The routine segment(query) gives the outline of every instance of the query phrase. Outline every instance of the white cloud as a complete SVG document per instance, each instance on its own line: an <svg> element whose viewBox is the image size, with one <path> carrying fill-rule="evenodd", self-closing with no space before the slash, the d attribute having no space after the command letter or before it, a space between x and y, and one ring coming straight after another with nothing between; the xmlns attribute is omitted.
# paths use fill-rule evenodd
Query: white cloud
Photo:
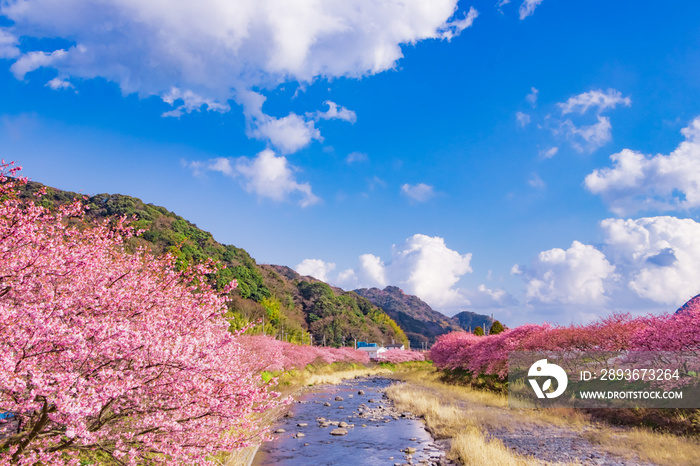
<svg viewBox="0 0 700 466"><path fill-rule="evenodd" d="M47 82L46 86L54 90L74 89L74 85L64 78L56 77Z"/></svg>
<svg viewBox="0 0 700 466"><path fill-rule="evenodd" d="M519 9L519 14L520 20L522 20L529 16L533 14L537 6L542 3L543 0L524 0Z"/></svg>
<svg viewBox="0 0 700 466"><path fill-rule="evenodd" d="M237 99L242 103L248 126L247 136L268 141L282 153L292 153L308 145L314 140L322 141L323 139L319 131L315 127L313 119L307 119L303 116L291 112L283 118L278 118L265 114L262 109L266 97L259 93L251 91L239 92Z"/></svg>
<svg viewBox="0 0 700 466"><path fill-rule="evenodd" d="M192 92L205 102L216 102L223 106L230 99L253 88L268 89L284 82L310 83L319 78L351 77L358 78L394 68L403 56L401 46L429 39L450 40L472 24L478 13L473 9L456 18L458 0L419 0L408 2L381 2L362 0L290 2L286 0L253 1L207 0L192 2L188 0L154 1L111 0L87 3L82 0L7 0L0 8L0 13L13 21L13 36L64 38L76 43L76 47L60 51L62 57L36 50L21 55L12 71L21 79L27 73L41 66L53 66L63 76L89 79L101 77L117 83L125 94L137 93L141 96L159 95L164 98L175 86L183 93Z"/></svg>
<svg viewBox="0 0 700 466"><path fill-rule="evenodd" d="M562 116L573 113L584 114L590 109L594 109L597 122L590 125L575 123L570 119L562 121L557 121L558 127L553 130L554 134L562 134L571 144L574 149L580 152L592 152L606 144L612 140L612 127L609 117L600 115L602 112L613 109L620 104L627 106L631 106L631 98L622 96L620 92L614 89L608 89L607 91L593 90L570 97L566 102L558 103Z"/></svg>
<svg viewBox="0 0 700 466"><path fill-rule="evenodd" d="M513 268L512 273L520 273L527 282L526 298L530 303L551 304L599 305L606 302L607 282L612 279L615 268L606 258L604 254L591 245L585 245L575 240L569 249L565 250L556 248L541 252L533 262L531 266L524 270Z"/></svg>
<svg viewBox="0 0 700 466"><path fill-rule="evenodd" d="M532 173L529 179L528 180L528 184L533 187L535 188L542 189L546 187L546 185L539 175L536 173Z"/></svg>
<svg viewBox="0 0 700 466"><path fill-rule="evenodd" d="M401 186L401 193L413 200L417 202L425 202L435 196L434 187L423 183L420 183L415 185L405 184Z"/></svg>
<svg viewBox="0 0 700 466"><path fill-rule="evenodd" d="M311 276L322 281L328 281L329 273L335 269L336 265L337 264L325 262L319 259L305 259L295 267L296 272L303 276Z"/></svg>
<svg viewBox="0 0 700 466"><path fill-rule="evenodd" d="M357 266L353 269L343 270L333 282L346 289L353 289L361 287L376 287L383 288L388 285L398 286L408 293L416 295L435 308L443 310L448 309L456 310L470 303L466 292L455 287L462 276L472 271L470 265L471 253L461 254L447 247L443 238L416 234L407 239L403 244L392 246L391 260L385 263L380 257L370 254L364 254L359 257ZM483 291L475 294L483 301Z"/></svg>
<svg viewBox="0 0 700 466"><path fill-rule="evenodd" d="M330 108L324 112L317 111L315 114L316 119L321 119L325 120L334 119L338 119L349 122L353 124L355 123L357 118L355 112L344 107L340 106L333 102L328 100L323 103Z"/></svg>
<svg viewBox="0 0 700 466"><path fill-rule="evenodd" d="M557 154L559 149L557 146L553 146L548 149L539 151L540 158L544 159L548 159L553 157Z"/></svg>
<svg viewBox="0 0 700 466"><path fill-rule="evenodd" d="M608 219L601 222L601 226L605 234L605 251L623 273L625 285L639 296L663 304L678 306L700 292L700 240L700 224L690 219L683 219L663 217L640 218L636 220Z"/></svg>
<svg viewBox="0 0 700 466"><path fill-rule="evenodd" d="M368 157L367 154L359 152L351 152L345 159L346 163L350 164L358 162L364 162L368 161Z"/></svg>
<svg viewBox="0 0 700 466"><path fill-rule="evenodd" d="M205 171L215 171L234 178L241 177L243 181L243 186L246 191L262 198L267 198L276 201L287 201L293 198L298 199L299 206L306 207L321 201L314 195L310 183L298 183L294 174L297 168L290 165L284 156L276 156L272 150L266 149L253 158L242 157L234 159L218 158L203 162L199 161L191 162L187 165L195 175L200 175Z"/></svg>
<svg viewBox="0 0 700 466"><path fill-rule="evenodd" d="M621 93L614 89L609 89L605 92L599 89L586 92L569 98L566 102L557 104L561 109L562 115L574 112L582 114L586 112L589 108L595 108L599 114L608 109L614 109L619 103L629 107L631 104L631 99L628 97L622 97Z"/></svg>
<svg viewBox="0 0 700 466"><path fill-rule="evenodd" d="M4 28L0 28L0 59L9 59L14 58L20 55L20 51L17 46L18 40L8 29Z"/></svg>
<svg viewBox="0 0 700 466"><path fill-rule="evenodd" d="M183 91L176 87L173 87L161 97L163 101L175 107L173 110L165 112L160 116L167 117L179 117L186 113L190 113L194 111L198 111L205 106L209 111L228 112L231 107L227 104L222 104L209 99L204 98L189 90ZM181 105L174 106L181 101Z"/></svg>
<svg viewBox="0 0 700 466"><path fill-rule="evenodd" d="M38 51L34 52L29 52L20 56L13 64L10 69L16 79L21 80L25 78L26 74L43 67L55 66L61 61L65 59L68 54L66 50L60 49L50 53Z"/></svg>
<svg viewBox="0 0 700 466"><path fill-rule="evenodd" d="M531 87L531 91L530 93L526 95L526 100L534 107L536 106L539 90L534 87Z"/></svg>
<svg viewBox="0 0 700 466"><path fill-rule="evenodd" d="M673 310L700 292L700 240L700 224L694 220L665 216L634 219L605 219L600 224L604 239L600 246L596 247L576 241L566 250L556 248L541 252L528 268L514 264L511 274L520 276L526 283L526 300L531 308L545 316L544 308L556 309L559 319L589 320L601 312L624 311L639 315L654 312Z"/></svg>
<svg viewBox="0 0 700 466"><path fill-rule="evenodd" d="M530 115L526 114L522 112L518 111L516 114L516 119L518 123L521 127L525 127L526 126L530 123L531 119Z"/></svg>
<svg viewBox="0 0 700 466"><path fill-rule="evenodd" d="M609 117L597 115L598 122L591 125L579 127L573 124L571 120L567 120L562 123L562 127L571 143L572 147L580 152L588 151L592 152L606 144L612 140L612 136L611 132L612 128Z"/></svg>
<svg viewBox="0 0 700 466"><path fill-rule="evenodd" d="M685 139L677 148L668 155L658 154L653 156L627 149L610 156L613 166L595 170L585 177L585 186L591 193L601 195L609 205L612 211L619 215L650 209L665 210L679 210L700 207L700 116L681 131Z"/></svg>

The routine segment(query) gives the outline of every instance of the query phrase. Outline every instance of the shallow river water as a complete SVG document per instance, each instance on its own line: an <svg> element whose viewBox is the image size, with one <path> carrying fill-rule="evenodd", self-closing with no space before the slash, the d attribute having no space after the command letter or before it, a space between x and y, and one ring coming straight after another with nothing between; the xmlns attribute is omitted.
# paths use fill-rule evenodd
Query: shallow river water
<svg viewBox="0 0 700 466"><path fill-rule="evenodd" d="M286 432L275 433L273 441L263 443L253 461L253 466L272 465L334 465L375 466L405 464L410 460L414 464L438 464L443 454L424 427L423 423L408 413L398 413L381 391L393 382L382 378L367 378L353 380L341 385L324 387L307 393L290 407L291 416L282 418L272 430L282 429ZM345 435L331 435L331 431L339 428L336 423L344 422L355 427L347 427ZM336 397L340 397L343 401L336 401Z"/></svg>

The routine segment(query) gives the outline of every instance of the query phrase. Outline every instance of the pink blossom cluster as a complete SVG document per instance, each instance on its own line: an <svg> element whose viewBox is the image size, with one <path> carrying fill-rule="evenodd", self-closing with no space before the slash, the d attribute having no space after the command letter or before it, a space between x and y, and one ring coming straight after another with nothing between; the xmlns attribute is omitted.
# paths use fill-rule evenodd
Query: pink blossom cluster
<svg viewBox="0 0 700 466"><path fill-rule="evenodd" d="M380 354L379 357L382 362L397 363L416 361L424 361L425 359L424 355L422 352L410 350L392 349L387 351Z"/></svg>
<svg viewBox="0 0 700 466"><path fill-rule="evenodd" d="M474 376L482 374L496 376L501 379L506 379L508 371L508 351L671 351L700 352L700 305L684 306L678 313L635 318L627 314L617 314L586 325L557 326L529 324L507 330L499 334L479 337L466 332L453 332L439 337L430 352L430 357L437 368L451 370L464 369Z"/></svg>
<svg viewBox="0 0 700 466"><path fill-rule="evenodd" d="M253 364L261 371L276 371L294 369L302 369L312 363L330 364L336 362L347 362L364 364L370 361L366 352L359 351L349 347L338 348L303 345L298 345L274 339L273 337L261 335L246 335L240 337L242 343L248 351Z"/></svg>
<svg viewBox="0 0 700 466"><path fill-rule="evenodd" d="M207 455L242 448L264 437L258 414L280 404L279 396L261 382L258 368L238 335L230 334L224 314L226 298L207 286L205 274L211 270L211 263L178 272L172 256L154 257L142 249L131 255L124 251L124 239L133 234L123 221L93 225L83 222L84 207L77 201L53 213L32 202L19 201L17 190L24 181L16 177L17 169L5 163L0 168L0 359L0 412L11 412L21 421L18 432L0 439L0 464L77 464L80 450L98 450L120 464L208 464Z"/></svg>

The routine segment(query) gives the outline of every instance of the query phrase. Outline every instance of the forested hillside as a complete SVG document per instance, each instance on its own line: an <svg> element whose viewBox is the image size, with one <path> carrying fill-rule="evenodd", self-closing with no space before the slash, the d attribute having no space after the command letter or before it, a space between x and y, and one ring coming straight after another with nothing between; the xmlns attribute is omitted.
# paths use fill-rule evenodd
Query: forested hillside
<svg viewBox="0 0 700 466"><path fill-rule="evenodd" d="M318 344L333 346L351 345L356 340L379 342L401 341L407 343L406 336L396 323L382 310L357 294L343 291L308 277L301 277L288 267L260 265L243 249L217 242L211 234L163 207L148 204L137 198L116 194L100 194L88 196L46 187L46 193L38 203L52 209L76 199L83 199L88 208L87 217L94 221L110 220L123 216L134 219L131 225L142 232L130 240L129 247L134 248L142 246L157 254L168 252L176 256L181 267L211 258L223 266L209 277L219 290L235 279L239 286L232 292L227 315L233 328L237 329L253 322L264 321L264 333L294 342L308 344L312 339ZM34 198L34 194L45 186L31 181L23 188L22 196ZM250 332L263 333L263 326L260 322Z"/></svg>

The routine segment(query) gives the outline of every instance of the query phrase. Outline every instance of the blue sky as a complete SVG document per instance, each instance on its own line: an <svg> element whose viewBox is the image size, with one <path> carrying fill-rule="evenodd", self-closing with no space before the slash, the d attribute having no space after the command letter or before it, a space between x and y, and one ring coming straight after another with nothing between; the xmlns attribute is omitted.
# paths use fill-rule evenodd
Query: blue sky
<svg viewBox="0 0 700 466"><path fill-rule="evenodd" d="M162 205L212 232L217 240L247 249L259 262L284 264L344 287L397 285L450 315L463 309L494 314L507 323L586 321L614 311L641 313L671 311L700 291L700 65L700 3L680 2L669 8L651 2L530 0L495 1L415 0L411 2L243 0L149 2L66 0L7 0L0 3L0 155L20 163L27 177L60 188L92 194L103 192L128 194Z"/></svg>

